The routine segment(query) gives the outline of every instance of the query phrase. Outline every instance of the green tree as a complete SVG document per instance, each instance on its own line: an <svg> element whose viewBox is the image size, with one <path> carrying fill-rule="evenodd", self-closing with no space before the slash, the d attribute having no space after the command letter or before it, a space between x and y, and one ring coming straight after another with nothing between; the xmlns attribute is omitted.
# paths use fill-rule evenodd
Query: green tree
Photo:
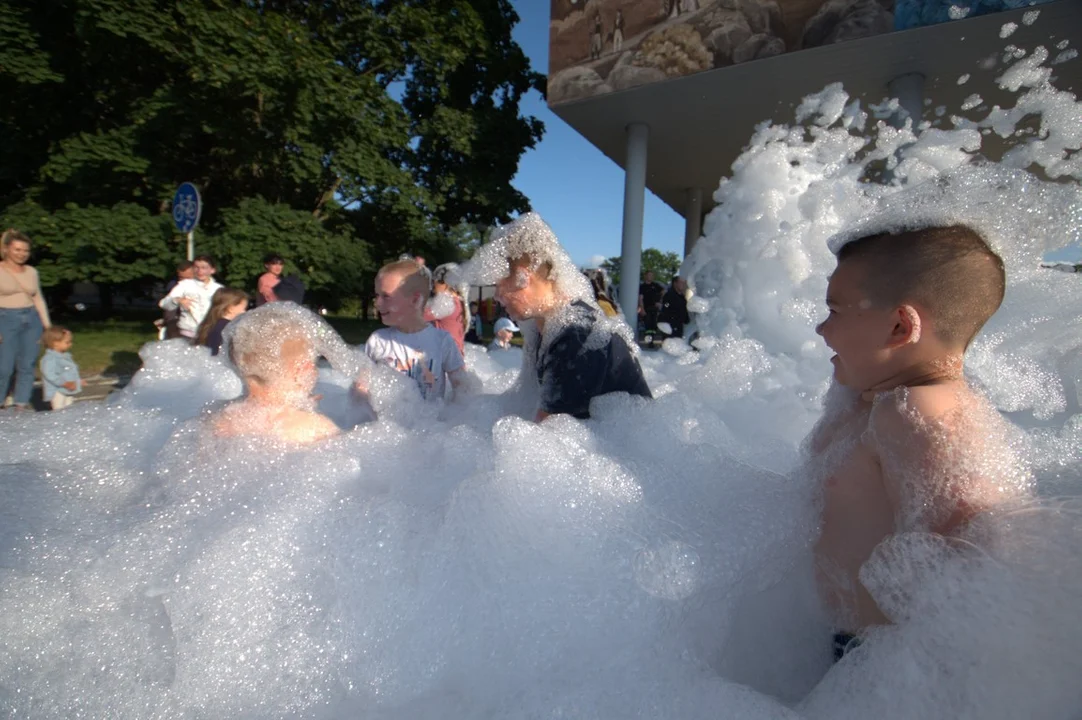
<svg viewBox="0 0 1082 720"><path fill-rule="evenodd" d="M173 4L152 0L5 0L0 9L6 39L0 59L0 211L30 201L54 219L68 206L105 209L96 236L126 235L111 228L113 208L131 205L156 218L167 214L173 189L185 179L199 186L206 206L196 242L225 250L224 239L253 246L227 248L238 269L297 224L301 212L325 227L314 243L330 250L307 255L331 266L311 266L309 278L317 287L334 287L372 270L359 257L376 262L394 250L427 252L434 261L456 257L456 226L499 223L528 208L528 201L511 185L521 154L541 138L542 123L519 112L525 93L542 89L544 77L534 71L510 34L518 19L508 0L193 0ZM150 274L165 275L170 263L164 259ZM238 219L265 227L242 229ZM43 253L42 265L62 261ZM359 262L351 276L339 268ZM166 240L166 246L176 251L180 240Z"/></svg>
<svg viewBox="0 0 1082 720"><path fill-rule="evenodd" d="M107 307L115 290L141 293L147 291L147 283L160 276L161 271L180 250L165 215L153 215L145 208L132 203L120 203L110 208L94 206L82 207L69 203L51 213L36 203L26 201L10 207L0 217L0 225L21 228L33 238L43 287L56 289L51 297L54 302L63 297L75 282L96 282L103 290L103 299Z"/></svg>
<svg viewBox="0 0 1082 720"><path fill-rule="evenodd" d="M312 297L326 300L339 295L356 296L363 292L362 273L372 266L364 245L353 240L341 223L322 221L307 212L296 210L284 204L272 204L261 198L246 198L235 208L222 210L219 231L202 242L199 248L215 257L221 280L234 287L254 289L258 275L264 272L263 259L268 252L276 252L286 259L285 273L298 275Z"/></svg>
<svg viewBox="0 0 1082 720"><path fill-rule="evenodd" d="M641 271L644 276L647 271L653 271L657 283L668 284L679 271L682 261L679 255L674 252L663 252L654 248L648 248L642 251L641 262ZM620 284L620 257L612 257L605 261L602 266L615 286Z"/></svg>

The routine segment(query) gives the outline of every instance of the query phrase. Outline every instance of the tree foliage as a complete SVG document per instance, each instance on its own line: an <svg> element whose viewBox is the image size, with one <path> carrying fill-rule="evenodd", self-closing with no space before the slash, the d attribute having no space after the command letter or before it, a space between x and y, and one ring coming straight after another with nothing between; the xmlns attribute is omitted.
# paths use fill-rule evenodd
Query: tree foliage
<svg viewBox="0 0 1082 720"><path fill-rule="evenodd" d="M663 252L654 248L648 248L642 251L641 262L641 271L643 275L650 270L654 273L655 281L665 284L670 283L672 279L679 271L682 261L679 255L674 252ZM621 257L611 257L602 266L615 285L620 285L620 275Z"/></svg>
<svg viewBox="0 0 1082 720"><path fill-rule="evenodd" d="M521 155L541 138L542 123L520 113L520 100L543 84L510 34L518 18L508 0L191 0L167 3L155 0L7 0L0 8L6 38L0 56L0 215L19 218L31 204L44 228L78 220L88 238L127 238L134 227L144 227L148 276L164 274L183 243L162 235L159 219L168 214L172 192L182 180L198 185L206 206L196 242L221 252L232 276L250 272L253 259L274 248L295 262L311 285L354 292L349 282L395 251L424 253L436 260L455 256L454 227L502 222L529 207L526 198L510 185ZM49 251L40 258L45 283L76 275L69 260ZM84 275L119 276L114 268L95 269L98 256L84 255ZM95 232L85 232L90 220L100 223Z"/></svg>

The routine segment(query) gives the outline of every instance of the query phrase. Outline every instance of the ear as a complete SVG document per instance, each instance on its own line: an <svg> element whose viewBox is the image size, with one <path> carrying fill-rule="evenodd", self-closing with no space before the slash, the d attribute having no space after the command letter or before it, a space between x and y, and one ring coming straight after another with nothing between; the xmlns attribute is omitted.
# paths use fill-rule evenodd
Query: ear
<svg viewBox="0 0 1082 720"><path fill-rule="evenodd" d="M891 349L896 349L908 344L914 344L920 341L922 332L922 320L917 310L912 305L902 305L895 309L893 318L894 322L887 345Z"/></svg>

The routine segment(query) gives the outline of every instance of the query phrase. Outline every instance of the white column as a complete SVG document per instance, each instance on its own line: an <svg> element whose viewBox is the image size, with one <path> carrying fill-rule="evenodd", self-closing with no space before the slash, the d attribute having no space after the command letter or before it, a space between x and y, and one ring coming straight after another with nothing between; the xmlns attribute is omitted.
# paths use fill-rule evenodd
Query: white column
<svg viewBox="0 0 1082 720"><path fill-rule="evenodd" d="M906 113L897 113L892 119L892 123L897 127L904 125L905 116L912 118L914 130L921 121L924 113L924 96L925 76L919 73L908 73L895 78L888 83L887 88L889 96L898 100L901 108Z"/></svg>
<svg viewBox="0 0 1082 720"><path fill-rule="evenodd" d="M689 188L687 192L687 199L685 211L685 223L684 256L689 254L701 235L702 217L702 190L698 188Z"/></svg>
<svg viewBox="0 0 1082 720"><path fill-rule="evenodd" d="M628 139L625 170L625 180L619 300L626 319L633 329L637 327L638 294L640 277L646 173L647 167L648 128L645 124L635 123L627 127Z"/></svg>

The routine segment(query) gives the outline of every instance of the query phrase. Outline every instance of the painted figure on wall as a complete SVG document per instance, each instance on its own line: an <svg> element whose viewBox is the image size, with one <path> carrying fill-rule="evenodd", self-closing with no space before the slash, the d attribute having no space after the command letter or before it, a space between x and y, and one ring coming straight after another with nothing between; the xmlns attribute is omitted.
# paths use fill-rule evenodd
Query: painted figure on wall
<svg viewBox="0 0 1082 720"><path fill-rule="evenodd" d="M622 48L623 44L624 35L623 31L624 27L624 23L623 14L621 9L617 9L614 23L613 38L613 52L620 52Z"/></svg>
<svg viewBox="0 0 1082 720"><path fill-rule="evenodd" d="M603 46L603 27L600 12L595 13L593 29L590 36L590 60L600 58Z"/></svg>

